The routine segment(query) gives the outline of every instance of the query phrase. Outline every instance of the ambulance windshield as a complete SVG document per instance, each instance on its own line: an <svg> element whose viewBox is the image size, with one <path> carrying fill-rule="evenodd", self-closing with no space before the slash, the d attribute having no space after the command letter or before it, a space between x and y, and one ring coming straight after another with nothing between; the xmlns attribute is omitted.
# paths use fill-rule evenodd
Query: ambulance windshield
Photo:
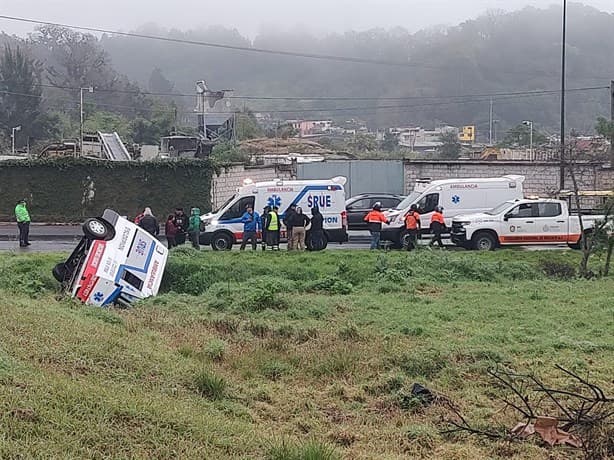
<svg viewBox="0 0 614 460"><path fill-rule="evenodd" d="M223 204L214 211L213 212L214 214L218 213L222 210L228 205L235 199L236 195L233 195Z"/></svg>
<svg viewBox="0 0 614 460"><path fill-rule="evenodd" d="M401 210L401 211L406 209L412 204L416 202L417 198L421 196L421 193L416 192L412 192L402 201L397 205L395 209L397 210Z"/></svg>

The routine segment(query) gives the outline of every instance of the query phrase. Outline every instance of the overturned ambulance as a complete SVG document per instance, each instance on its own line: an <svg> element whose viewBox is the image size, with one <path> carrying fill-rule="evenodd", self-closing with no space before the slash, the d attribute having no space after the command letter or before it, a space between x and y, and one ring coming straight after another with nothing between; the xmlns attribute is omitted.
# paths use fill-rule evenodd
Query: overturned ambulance
<svg viewBox="0 0 614 460"><path fill-rule="evenodd" d="M82 226L84 235L67 260L56 265L53 270L53 275L62 285L63 291L87 304L102 307L114 304L127 307L134 302L158 294L168 255L168 249L152 235L112 210L106 209L101 217L87 219Z"/></svg>

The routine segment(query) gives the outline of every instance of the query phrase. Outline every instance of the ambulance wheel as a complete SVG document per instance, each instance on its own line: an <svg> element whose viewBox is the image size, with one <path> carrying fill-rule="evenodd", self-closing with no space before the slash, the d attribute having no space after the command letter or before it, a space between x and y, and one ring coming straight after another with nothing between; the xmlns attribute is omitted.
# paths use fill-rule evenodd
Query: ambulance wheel
<svg viewBox="0 0 614 460"><path fill-rule="evenodd" d="M65 263L57 263L52 270L52 273L54 277L58 282L63 283L66 277L68 270Z"/></svg>
<svg viewBox="0 0 614 460"><path fill-rule="evenodd" d="M306 247L308 251L320 251L326 249L328 243L327 236L323 233L321 240L317 242L314 242L312 238L310 237L306 239Z"/></svg>
<svg viewBox="0 0 614 460"><path fill-rule="evenodd" d="M482 231L477 233L473 236L472 240L473 244L473 249L481 251L491 251L495 249L497 245L496 237L490 232L486 232Z"/></svg>
<svg viewBox="0 0 614 460"><path fill-rule="evenodd" d="M231 236L226 233L220 233L214 234L211 241L211 245L213 250L218 251L231 250L233 245L233 240Z"/></svg>
<svg viewBox="0 0 614 460"><path fill-rule="evenodd" d="M399 242L400 240L400 247L397 249L407 249L409 246L411 239L410 233L407 231L405 231L400 234Z"/></svg>
<svg viewBox="0 0 614 460"><path fill-rule="evenodd" d="M103 240L108 239L110 233L109 227L103 220L96 218L89 218L83 223L82 228L85 235L88 239L95 240Z"/></svg>

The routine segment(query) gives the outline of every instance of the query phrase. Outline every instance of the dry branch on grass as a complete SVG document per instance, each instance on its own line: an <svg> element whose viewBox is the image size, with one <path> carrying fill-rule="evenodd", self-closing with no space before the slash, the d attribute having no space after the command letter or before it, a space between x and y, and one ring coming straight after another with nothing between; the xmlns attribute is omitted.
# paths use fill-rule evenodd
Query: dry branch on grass
<svg viewBox="0 0 614 460"><path fill-rule="evenodd" d="M524 421L511 430L502 426L486 429L476 427L466 419L456 405L450 402L447 406L451 415L444 420L450 428L442 434L466 433L493 439L512 441L525 437L536 431L549 445L566 444L581 447L587 460L605 460L614 456L614 398L608 397L600 387L575 373L558 365L555 366L571 380L570 385L565 388L552 388L533 374L522 374L497 368L488 372L498 386L505 391L506 395L501 397L506 407L512 408L521 415Z"/></svg>

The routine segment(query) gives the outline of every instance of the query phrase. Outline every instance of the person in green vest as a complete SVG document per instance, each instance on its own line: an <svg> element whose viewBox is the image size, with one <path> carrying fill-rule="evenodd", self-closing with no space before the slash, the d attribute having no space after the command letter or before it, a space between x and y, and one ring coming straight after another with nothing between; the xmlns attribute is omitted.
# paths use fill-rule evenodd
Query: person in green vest
<svg viewBox="0 0 614 460"><path fill-rule="evenodd" d="M29 239L29 228L31 220L27 207L26 199L24 199L17 203L15 210L15 215L19 230L19 235L20 247L25 247L30 246Z"/></svg>
<svg viewBox="0 0 614 460"><path fill-rule="evenodd" d="M266 219L263 227L266 231L267 245L271 247L272 251L273 249L279 250L280 232L280 221L278 211L278 207L274 207L266 216Z"/></svg>
<svg viewBox="0 0 614 460"><path fill-rule="evenodd" d="M200 237L200 227L201 223L200 216L200 208L191 208L191 214L189 220L189 224L187 229L193 248L200 250L200 245L199 241Z"/></svg>

